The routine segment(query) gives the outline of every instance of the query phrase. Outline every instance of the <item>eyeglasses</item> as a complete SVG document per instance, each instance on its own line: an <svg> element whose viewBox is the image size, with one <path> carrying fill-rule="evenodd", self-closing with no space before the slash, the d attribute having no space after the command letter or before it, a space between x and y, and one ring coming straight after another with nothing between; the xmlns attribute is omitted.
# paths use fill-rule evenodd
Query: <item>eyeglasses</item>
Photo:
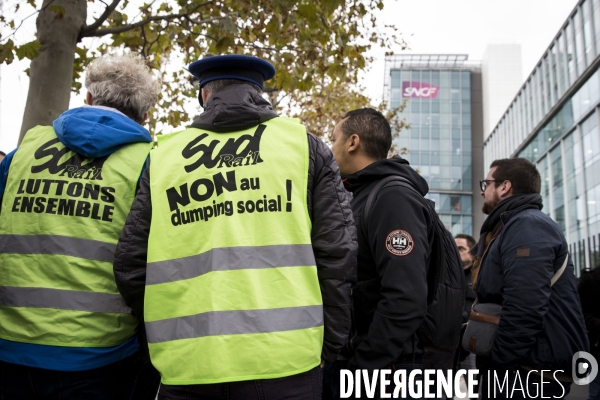
<svg viewBox="0 0 600 400"><path fill-rule="evenodd" d="M499 183L504 181L498 180L480 180L480 188L482 192L485 191L487 186L492 182L494 182Z"/></svg>

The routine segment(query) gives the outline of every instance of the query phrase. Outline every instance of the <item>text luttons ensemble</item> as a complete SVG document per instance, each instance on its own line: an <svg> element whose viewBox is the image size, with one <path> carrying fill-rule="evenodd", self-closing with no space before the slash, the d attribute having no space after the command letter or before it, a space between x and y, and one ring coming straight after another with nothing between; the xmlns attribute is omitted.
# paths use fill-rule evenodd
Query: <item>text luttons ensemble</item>
<svg viewBox="0 0 600 400"><path fill-rule="evenodd" d="M12 207L11 212L42 213L73 216L112 222L114 208L115 188L111 187L79 182L71 182L64 180L40 179L24 179L19 182L19 186ZM71 198L56 197L65 195Z"/></svg>

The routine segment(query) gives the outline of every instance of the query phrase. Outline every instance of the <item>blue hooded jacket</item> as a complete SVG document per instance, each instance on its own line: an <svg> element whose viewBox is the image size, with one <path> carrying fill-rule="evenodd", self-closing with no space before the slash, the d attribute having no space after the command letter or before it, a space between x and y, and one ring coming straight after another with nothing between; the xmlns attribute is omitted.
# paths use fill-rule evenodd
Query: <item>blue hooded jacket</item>
<svg viewBox="0 0 600 400"><path fill-rule="evenodd" d="M52 123L59 140L68 148L88 158L96 158L111 154L127 144L142 142L148 143L152 141L150 133L143 127L117 110L105 107L93 106L83 106L65 112ZM136 353L139 348L138 337L134 336L123 344L114 347L94 348L85 348L39 345L0 339L0 361L45 369L63 371L80 371L102 367L119 361ZM6 156L0 165L0 203L4 192L11 162L17 149Z"/></svg>

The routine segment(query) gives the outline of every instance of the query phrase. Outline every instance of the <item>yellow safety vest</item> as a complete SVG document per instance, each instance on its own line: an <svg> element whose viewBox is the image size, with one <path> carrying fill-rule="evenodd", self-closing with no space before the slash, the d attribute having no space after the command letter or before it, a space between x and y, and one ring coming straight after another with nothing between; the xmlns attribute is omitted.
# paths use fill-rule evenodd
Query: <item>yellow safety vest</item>
<svg viewBox="0 0 600 400"><path fill-rule="evenodd" d="M45 345L79 347L109 347L123 343L135 334L138 322L124 302L116 287L113 270L114 253L118 239L133 201L136 185L145 160L151 147L151 143L140 143L128 145L108 156L94 159L87 159L68 149L58 139L52 127L37 126L28 132L12 160L6 188L3 196L0 220L0 338L14 341Z"/></svg>
<svg viewBox="0 0 600 400"><path fill-rule="evenodd" d="M304 372L319 365L323 341L322 300L310 235L311 227L307 206L308 148L306 129L296 119L276 118L252 128L232 133L216 133L194 128L160 137L158 148L151 155L152 222L150 231L145 302L145 321L152 362L162 375L162 383L172 385L201 384L284 377Z"/></svg>

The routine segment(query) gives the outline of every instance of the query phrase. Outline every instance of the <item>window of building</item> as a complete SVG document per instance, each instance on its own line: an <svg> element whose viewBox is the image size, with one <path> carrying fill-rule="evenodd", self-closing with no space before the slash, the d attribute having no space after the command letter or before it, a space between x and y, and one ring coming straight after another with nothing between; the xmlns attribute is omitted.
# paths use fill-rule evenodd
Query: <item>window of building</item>
<svg viewBox="0 0 600 400"><path fill-rule="evenodd" d="M452 130L452 139L456 140L460 140L461 136L461 132L460 127L453 127Z"/></svg>
<svg viewBox="0 0 600 400"><path fill-rule="evenodd" d="M593 19L595 42L597 54L600 54L600 0L592 0L591 4L592 8L591 14L593 17Z"/></svg>
<svg viewBox="0 0 600 400"><path fill-rule="evenodd" d="M462 226L461 220L461 216L456 215L452 215L452 225L450 229L451 233L454 235L456 235L462 232L463 227Z"/></svg>
<svg viewBox="0 0 600 400"><path fill-rule="evenodd" d="M465 162L465 159L467 159L467 155L463 154L462 177L462 190L470 191L473 190L472 181L471 155L469 153L468 158L468 163Z"/></svg>
<svg viewBox="0 0 600 400"><path fill-rule="evenodd" d="M440 187L440 174L439 157L439 153L437 156L438 162L436 163L433 162L433 157L434 159L435 155L436 154L432 155L432 164L430 167L430 182L429 180L430 189L439 189ZM436 204L438 208L439 206L439 197Z"/></svg>
<svg viewBox="0 0 600 400"><path fill-rule="evenodd" d="M566 232L566 225L564 207L564 188L563 179L562 156L562 151L561 146L557 146L552 150L550 154L552 173L552 187L553 197L554 219L564 232Z"/></svg>
<svg viewBox="0 0 600 400"><path fill-rule="evenodd" d="M391 73L391 87L394 88L400 88L401 86L401 78L400 71L398 70L392 70Z"/></svg>
<svg viewBox="0 0 600 400"><path fill-rule="evenodd" d="M581 19L581 12L577 11L573 16L573 23L575 42L575 48L577 68L577 76L581 75L585 69L586 65L585 56L585 48L583 30Z"/></svg>
<svg viewBox="0 0 600 400"><path fill-rule="evenodd" d="M547 100L547 95L548 91L546 89L546 85L548 77L545 59L542 60L539 66L539 73L538 77L539 81L540 110L541 114L540 118L547 113L547 109L549 104Z"/></svg>
<svg viewBox="0 0 600 400"><path fill-rule="evenodd" d="M460 72L458 71L451 71L451 88L454 89L459 89L460 87Z"/></svg>
<svg viewBox="0 0 600 400"><path fill-rule="evenodd" d="M557 98L561 97L564 93L566 89L567 85L566 67L568 56L566 51L565 38L564 34L561 33L558 38L557 41L558 50L557 55L558 77L558 94Z"/></svg>
<svg viewBox="0 0 600 400"><path fill-rule="evenodd" d="M459 195L451 195L449 196L450 200L450 204L451 212L453 211L460 212L461 210L461 196Z"/></svg>
<svg viewBox="0 0 600 400"><path fill-rule="evenodd" d="M470 104L470 88L465 88L463 85L461 97L463 101L468 101Z"/></svg>
<svg viewBox="0 0 600 400"><path fill-rule="evenodd" d="M591 0L587 0L582 3L581 10L582 8L583 28L584 40L585 46L585 50L586 66L589 66L592 62L596 54L594 46L594 35L592 25Z"/></svg>
<svg viewBox="0 0 600 400"><path fill-rule="evenodd" d="M547 214L550 215L550 177L548 171L548 161L546 156L538 161L537 168L540 173L541 181L541 193L542 199L544 206L542 210Z"/></svg>
<svg viewBox="0 0 600 400"><path fill-rule="evenodd" d="M441 112L447 114L451 112L451 103L447 101L442 101L441 104Z"/></svg>
<svg viewBox="0 0 600 400"><path fill-rule="evenodd" d="M589 235L597 235L600 231L600 184L587 190L586 194L587 202L588 226L589 231Z"/></svg>
<svg viewBox="0 0 600 400"><path fill-rule="evenodd" d="M557 71L557 47L555 44L551 46L549 57L550 62L551 78L549 94L551 91L552 97L552 104L555 104L558 100L558 83L557 78L558 80Z"/></svg>
<svg viewBox="0 0 600 400"><path fill-rule="evenodd" d="M452 117L452 124L453 128L456 127L460 128L462 120L460 112L455 114L453 112Z"/></svg>
<svg viewBox="0 0 600 400"><path fill-rule="evenodd" d="M461 112L461 103L458 101L453 101L451 104L451 110L453 114L455 114L459 115Z"/></svg>
<svg viewBox="0 0 600 400"><path fill-rule="evenodd" d="M573 23L568 23L565 27L565 34L567 49L567 68L569 81L569 85L573 84L576 80L577 76L576 65L576 61L574 39L574 35L572 29Z"/></svg>
<svg viewBox="0 0 600 400"><path fill-rule="evenodd" d="M441 115L441 125L445 127L450 127L451 125L452 119L452 115L448 113L444 113L442 114Z"/></svg>
<svg viewBox="0 0 600 400"><path fill-rule="evenodd" d="M594 113L583 122L581 126L583 140L584 158L584 167L589 171L593 169L594 164L600 160L600 138L598 128L598 116Z"/></svg>
<svg viewBox="0 0 600 400"><path fill-rule="evenodd" d="M563 144L565 159L565 173L566 179L565 184L566 204L565 208L567 211L567 233L570 243L581 239L579 234L583 220L583 211L580 206L583 194L583 187L576 182L583 182L582 171L579 165L581 161L580 141L575 139L578 138L577 132L573 132L564 139Z"/></svg>
<svg viewBox="0 0 600 400"><path fill-rule="evenodd" d="M469 128L470 130L471 122L471 114L469 113L463 113L462 116L462 123L463 129Z"/></svg>
<svg viewBox="0 0 600 400"><path fill-rule="evenodd" d="M538 78L540 74L539 68L536 68L533 73L530 83L530 87L532 94L532 124L533 126L537 125L537 122L540 115L540 106L541 102L539 90L540 86Z"/></svg>
<svg viewBox="0 0 600 400"><path fill-rule="evenodd" d="M440 80L439 71L433 70L431 72L431 83L434 85L439 87L440 83Z"/></svg>
<svg viewBox="0 0 600 400"><path fill-rule="evenodd" d="M458 88L455 88L451 89L451 99L454 101L460 101L461 97L461 90Z"/></svg>
<svg viewBox="0 0 600 400"><path fill-rule="evenodd" d="M586 82L572 97L573 115L574 119L577 120L587 113L590 109L600 98L600 70L597 70Z"/></svg>

